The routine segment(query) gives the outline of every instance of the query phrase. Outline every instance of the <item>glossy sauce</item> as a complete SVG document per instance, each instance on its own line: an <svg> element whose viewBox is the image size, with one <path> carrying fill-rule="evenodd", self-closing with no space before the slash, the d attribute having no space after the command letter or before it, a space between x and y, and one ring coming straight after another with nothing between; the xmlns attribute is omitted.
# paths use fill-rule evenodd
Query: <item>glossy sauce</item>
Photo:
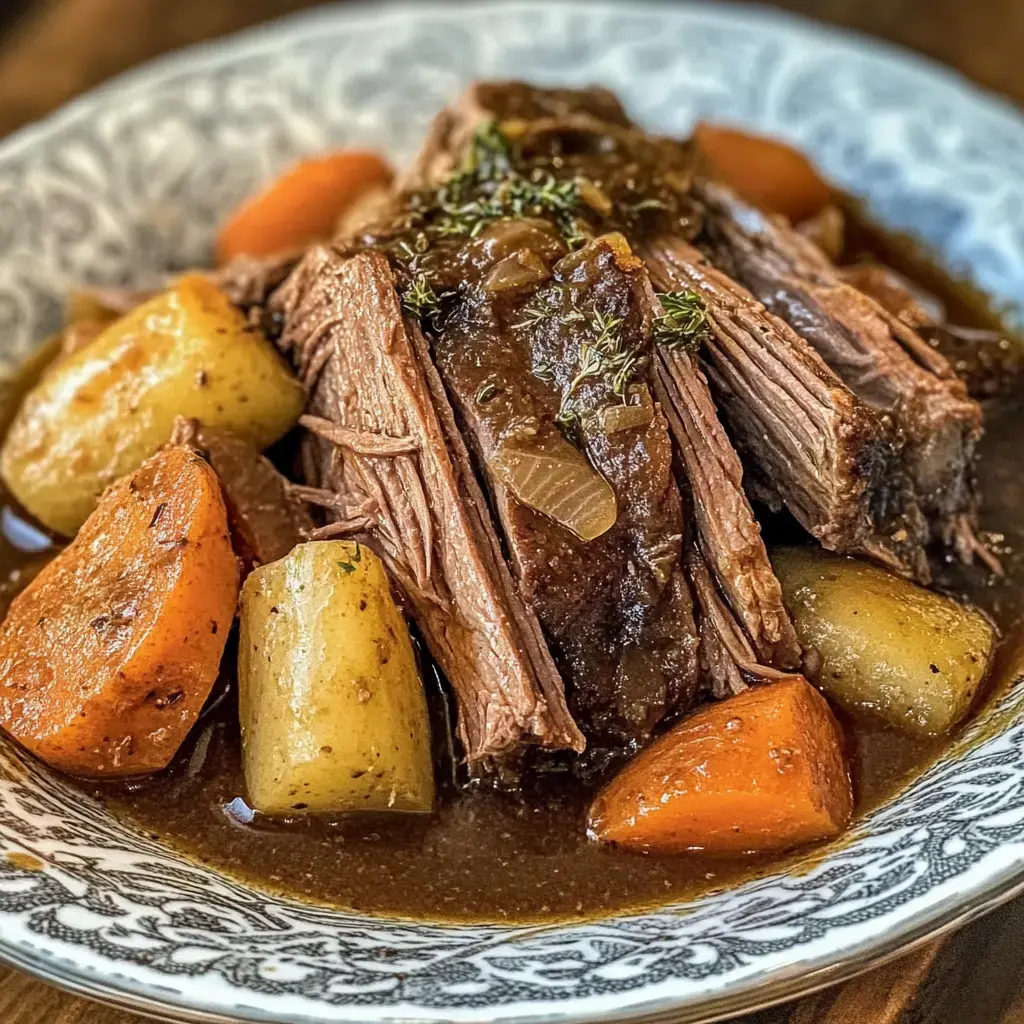
<svg viewBox="0 0 1024 1024"><path fill-rule="evenodd" d="M821 848L774 859L640 856L598 846L584 837L585 809L590 793L568 777L547 777L521 796L480 789L444 792L438 812L428 818L381 817L332 823L312 820L273 824L254 821L245 804L233 694L227 688L219 705L204 716L170 770L156 777L118 786L89 784L87 788L146 831L195 858L256 885L309 900L366 912L436 920L548 922L648 907L689 898L786 865L795 869L822 856ZM987 432L981 447L979 474L985 500L983 526L1004 536L999 545L1008 576L993 581L982 570L948 566L940 574L939 585L984 607L1006 631L1021 613L1024 588L1024 475L1020 470L1020 437L1024 435L1024 402L1013 399L986 408ZM848 718L844 719L860 815L894 795L945 748L951 738L919 740ZM40 547L40 535L24 533L9 507L0 523L0 604L5 604L48 555L25 549ZM985 322L984 307L950 302L962 321ZM863 228L856 236L862 248L869 236ZM226 674L234 673L230 648Z"/></svg>

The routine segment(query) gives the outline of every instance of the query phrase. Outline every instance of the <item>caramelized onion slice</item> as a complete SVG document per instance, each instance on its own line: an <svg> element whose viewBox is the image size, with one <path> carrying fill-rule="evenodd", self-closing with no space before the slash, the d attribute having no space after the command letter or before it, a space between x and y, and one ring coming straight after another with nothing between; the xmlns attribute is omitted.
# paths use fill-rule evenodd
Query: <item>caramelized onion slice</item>
<svg viewBox="0 0 1024 1024"><path fill-rule="evenodd" d="M632 386L629 405L613 404L601 409L598 415L601 428L607 436L625 430L643 428L649 425L654 417L654 407L649 391L644 384Z"/></svg>
<svg viewBox="0 0 1024 1024"><path fill-rule="evenodd" d="M590 464L582 452L560 436L553 435L542 442L535 439L510 441L501 446L488 462L489 469L512 493L520 502L549 517L568 529L583 541L588 542L600 536L614 525L617 515L616 497L610 485Z"/></svg>

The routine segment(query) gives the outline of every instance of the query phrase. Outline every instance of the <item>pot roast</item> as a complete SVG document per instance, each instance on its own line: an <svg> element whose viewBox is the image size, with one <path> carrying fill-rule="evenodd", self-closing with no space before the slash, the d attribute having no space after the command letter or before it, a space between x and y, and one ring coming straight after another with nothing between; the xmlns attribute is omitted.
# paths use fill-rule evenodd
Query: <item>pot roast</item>
<svg viewBox="0 0 1024 1024"><path fill-rule="evenodd" d="M981 428L980 410L947 362L909 323L860 290L802 235L752 210L723 186L700 178L691 145L642 132L605 90L539 90L517 83L479 83L436 119L423 149L383 214L295 261L229 266L220 283L279 340L312 394L304 451L305 497L323 512L320 536L361 536L379 552L458 702L459 733L468 761L505 757L529 744L554 749L631 749L704 698L734 694L751 682L800 672L813 652L802 651L763 541L755 507L783 510L830 551L862 555L921 583L931 578L927 550L948 545L967 560L980 548L972 460Z"/></svg>

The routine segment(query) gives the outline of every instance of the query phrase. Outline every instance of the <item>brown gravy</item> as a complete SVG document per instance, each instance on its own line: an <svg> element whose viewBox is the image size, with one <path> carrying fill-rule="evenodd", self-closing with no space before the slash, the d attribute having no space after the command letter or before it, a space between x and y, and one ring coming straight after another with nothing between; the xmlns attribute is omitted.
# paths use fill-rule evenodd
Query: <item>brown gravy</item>
<svg viewBox="0 0 1024 1024"><path fill-rule="evenodd" d="M425 820L400 817L332 823L312 820L280 824L247 823L237 726L230 697L202 721L170 770L159 776L128 784L87 787L120 815L189 856L257 886L309 900L364 912L445 921L502 922L549 922L644 908L686 899L786 865L796 868L821 854L814 850L775 859L642 856L599 847L585 839L584 824L588 793L570 779L548 779L522 798L475 789L445 796L437 813ZM982 606L1007 630L1024 609L1024 516L1024 477L1020 469L1020 437L1024 435L1024 399L990 404L978 471L985 499L984 526L1002 534L1006 579L994 581L980 570L949 566L941 575L939 585ZM916 740L867 723L846 720L858 811L860 815L890 798L946 748L952 739ZM901 260L891 240L860 222L850 236L858 251L871 250L941 294L961 322L990 327L993 315L975 291L950 281L919 253ZM0 606L4 606L47 555L23 553L5 529L0 541Z"/></svg>

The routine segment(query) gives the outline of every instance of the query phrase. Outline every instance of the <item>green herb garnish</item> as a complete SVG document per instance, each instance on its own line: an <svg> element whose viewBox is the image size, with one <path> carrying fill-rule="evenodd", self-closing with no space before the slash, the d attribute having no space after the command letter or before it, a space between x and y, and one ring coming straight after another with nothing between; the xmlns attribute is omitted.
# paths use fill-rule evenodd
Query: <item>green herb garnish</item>
<svg viewBox="0 0 1024 1024"><path fill-rule="evenodd" d="M476 129L465 162L464 171L473 174L478 181L486 181L498 179L508 174L511 169L511 146L508 139L501 130L496 119L490 119Z"/></svg>
<svg viewBox="0 0 1024 1024"><path fill-rule="evenodd" d="M406 311L421 320L427 317L435 315L440 311L440 300L433 288L426 274L420 273L415 276L410 285L402 295L402 304Z"/></svg>
<svg viewBox="0 0 1024 1024"><path fill-rule="evenodd" d="M487 225L502 218L547 217L555 222L571 249L587 239L574 215L581 203L580 182L575 179L560 180L548 171L538 168L526 175L514 166L512 146L495 121L489 121L476 130L462 167L437 190L434 205L437 216L429 228L439 237L476 237Z"/></svg>
<svg viewBox="0 0 1024 1024"><path fill-rule="evenodd" d="M578 422L579 416L575 409L575 395L581 385L588 380L599 380L624 403L628 402L629 389L632 379L641 368L645 359L644 353L628 346L623 336L623 318L595 311L590 318L590 337L580 345L577 370L564 395L555 420L564 426Z"/></svg>
<svg viewBox="0 0 1024 1024"><path fill-rule="evenodd" d="M533 367L532 372L534 377L543 382L549 383L554 381L554 373L550 364L542 361Z"/></svg>
<svg viewBox="0 0 1024 1024"><path fill-rule="evenodd" d="M476 403L482 405L488 402L502 392L498 385L492 382L488 382L479 389L476 395Z"/></svg>
<svg viewBox="0 0 1024 1024"><path fill-rule="evenodd" d="M361 561L361 548L359 542L355 542L355 550L351 562L341 561L336 562L337 566L347 573L352 573L357 570L355 565Z"/></svg>
<svg viewBox="0 0 1024 1024"><path fill-rule="evenodd" d="M706 310L702 299L693 291L687 290L660 294L658 297L664 313L654 320L654 342L671 349L684 348L693 350L697 347L707 326Z"/></svg>

